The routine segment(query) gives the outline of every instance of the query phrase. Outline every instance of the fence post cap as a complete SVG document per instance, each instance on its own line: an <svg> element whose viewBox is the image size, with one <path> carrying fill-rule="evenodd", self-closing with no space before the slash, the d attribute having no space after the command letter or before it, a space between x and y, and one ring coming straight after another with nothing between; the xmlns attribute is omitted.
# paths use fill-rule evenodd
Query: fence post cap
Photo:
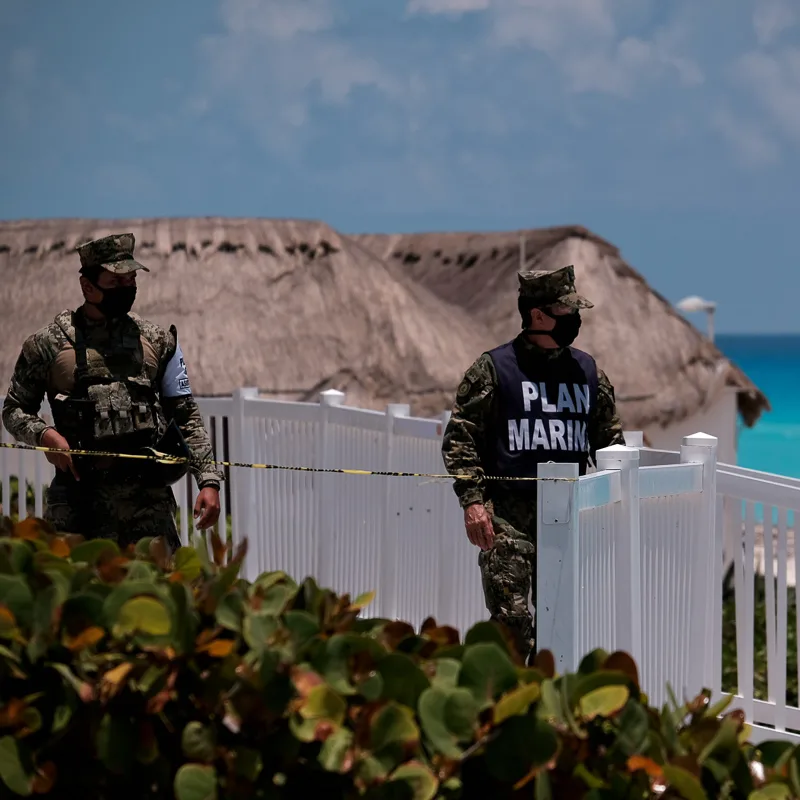
<svg viewBox="0 0 800 800"><path fill-rule="evenodd" d="M714 436L706 434L702 432L683 437L682 442L683 446L689 446L712 447L717 446L718 442L718 438Z"/></svg>
<svg viewBox="0 0 800 800"><path fill-rule="evenodd" d="M343 404L345 399L345 394L339 390L333 389L328 389L320 393L320 404L330 406L339 406Z"/></svg>
<svg viewBox="0 0 800 800"><path fill-rule="evenodd" d="M638 461L640 457L639 449L635 447L631 447L623 445L612 445L601 449L596 452L598 460L603 460L610 459L622 461Z"/></svg>
<svg viewBox="0 0 800 800"><path fill-rule="evenodd" d="M624 430L623 434L626 446L631 447L644 448L644 433L640 430L630 430L632 431Z"/></svg>

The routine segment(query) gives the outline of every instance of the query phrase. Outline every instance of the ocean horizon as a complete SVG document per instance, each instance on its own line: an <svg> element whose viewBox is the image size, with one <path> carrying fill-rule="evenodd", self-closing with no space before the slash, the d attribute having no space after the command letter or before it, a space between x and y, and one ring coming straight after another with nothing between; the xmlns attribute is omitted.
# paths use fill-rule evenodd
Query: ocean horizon
<svg viewBox="0 0 800 800"><path fill-rule="evenodd" d="M738 464L743 467L800 478L800 357L800 334L717 334L714 342L724 355L737 365L767 397L772 411L763 413L752 429L746 428L740 421L738 431Z"/></svg>

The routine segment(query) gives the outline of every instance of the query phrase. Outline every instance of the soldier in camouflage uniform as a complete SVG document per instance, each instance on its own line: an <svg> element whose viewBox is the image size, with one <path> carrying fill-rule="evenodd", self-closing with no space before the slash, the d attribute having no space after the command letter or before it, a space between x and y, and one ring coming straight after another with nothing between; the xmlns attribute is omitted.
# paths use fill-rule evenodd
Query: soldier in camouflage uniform
<svg viewBox="0 0 800 800"><path fill-rule="evenodd" d="M32 446L132 453L177 439L189 459L188 466L200 490L193 510L198 528L214 526L220 514L219 491L222 474L213 463L212 447L191 388L174 326L168 331L130 312L136 293L136 271L150 271L133 258L135 240L132 233L104 237L77 247L81 262L80 283L85 303L76 311L63 311L54 321L26 339L17 362L2 411L3 425L19 441ZM48 452L47 459L58 468L47 493L45 519L61 531L114 539L123 547L145 536L163 536L173 549L180 544L175 520L176 502L170 485L176 479L151 461ZM49 426L38 414L45 395L53 413L55 426Z"/></svg>
<svg viewBox="0 0 800 800"><path fill-rule="evenodd" d="M579 334L580 310L594 305L575 292L573 266L557 270L519 273L519 306L523 330L513 341L480 356L468 369L458 389L451 418L443 437L443 457L448 473L459 476L453 486L463 509L468 539L480 548L479 561L486 604L492 619L505 625L511 632L524 659L534 652L534 622L527 603L531 594L535 599L536 485L530 481L482 481L484 475L536 477L538 464L549 461L578 462L581 475L597 449L624 442L621 423L616 411L613 386L591 356L569 346Z"/></svg>

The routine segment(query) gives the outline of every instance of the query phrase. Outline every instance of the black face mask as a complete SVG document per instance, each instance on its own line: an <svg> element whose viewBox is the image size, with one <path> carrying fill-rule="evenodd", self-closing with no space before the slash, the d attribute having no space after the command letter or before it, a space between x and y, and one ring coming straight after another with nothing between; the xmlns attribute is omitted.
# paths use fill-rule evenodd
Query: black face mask
<svg viewBox="0 0 800 800"><path fill-rule="evenodd" d="M554 320L555 322L553 329L546 331L528 329L528 333L550 336L559 347L567 347L573 343L577 337L581 326L582 321L579 312L562 315L556 315L550 314L542 309L542 313Z"/></svg>
<svg viewBox="0 0 800 800"><path fill-rule="evenodd" d="M94 304L106 318L115 319L122 317L129 313L133 305L136 296L137 286L122 286L113 288L105 288L97 287L103 294L103 299L99 302Z"/></svg>

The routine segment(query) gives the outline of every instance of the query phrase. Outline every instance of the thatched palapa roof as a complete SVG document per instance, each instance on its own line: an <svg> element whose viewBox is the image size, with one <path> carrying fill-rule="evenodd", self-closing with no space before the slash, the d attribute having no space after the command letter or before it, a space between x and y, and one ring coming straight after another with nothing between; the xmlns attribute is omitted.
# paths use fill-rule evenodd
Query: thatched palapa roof
<svg viewBox="0 0 800 800"><path fill-rule="evenodd" d="M712 404L726 386L738 389L738 407L746 425L752 426L769 404L763 393L732 363L622 259L618 248L581 226L566 226L546 229L496 233L387 235L367 235L355 237L380 258L402 264L414 280L464 310L469 317L488 327L493 341L507 341L519 332L520 323L516 308L521 247L519 239L524 238L525 269L556 269L572 263L575 267L577 289L596 305L583 314L584 323L575 345L593 354L614 385L620 412L627 429L644 429L653 425L668 426Z"/></svg>
<svg viewBox="0 0 800 800"><path fill-rule="evenodd" d="M140 279L136 312L165 326L176 324L196 394L225 395L242 386L257 386L265 396L314 400L320 390L333 387L348 392L348 403L375 408L390 402L410 402L416 414L436 414L449 407L462 373L480 352L515 335L519 328L516 301L519 233L344 236L320 222L205 218L201 219L71 220L0 222L0 278L4 300L0 344L0 393L4 392L24 336L50 321L61 309L79 305L77 244L114 232L132 231L136 237L136 257L153 271ZM744 420L751 425L768 403L761 392L623 262L616 248L579 227L526 232L528 265L553 268L574 262L580 291L593 298L597 308L588 314L578 344L593 352L614 382L627 428L677 421L712 401L724 386L737 386Z"/></svg>

